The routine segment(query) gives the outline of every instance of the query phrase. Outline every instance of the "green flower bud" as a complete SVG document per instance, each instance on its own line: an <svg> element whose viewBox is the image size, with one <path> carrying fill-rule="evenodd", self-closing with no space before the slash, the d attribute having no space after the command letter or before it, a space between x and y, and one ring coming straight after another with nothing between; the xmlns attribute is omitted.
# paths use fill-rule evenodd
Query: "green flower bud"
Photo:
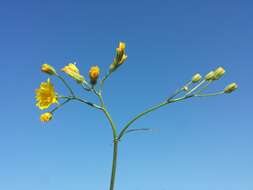
<svg viewBox="0 0 253 190"><path fill-rule="evenodd" d="M56 71L51 65L47 64L43 64L41 68L41 71L46 73L50 75L56 75Z"/></svg>
<svg viewBox="0 0 253 190"><path fill-rule="evenodd" d="M236 83L233 83L229 84L226 88L225 86L224 92L226 93L230 93L234 91L238 88L238 85Z"/></svg>
<svg viewBox="0 0 253 190"><path fill-rule="evenodd" d="M214 74L214 73L215 72L211 71L205 75L205 79L208 80L206 81L213 80Z"/></svg>
<svg viewBox="0 0 253 190"><path fill-rule="evenodd" d="M225 72L224 68L220 67L218 67L214 72L213 80L217 80L222 77L225 73Z"/></svg>
<svg viewBox="0 0 253 190"><path fill-rule="evenodd" d="M195 83L199 82L201 80L202 76L198 73L196 74L192 77L192 82Z"/></svg>

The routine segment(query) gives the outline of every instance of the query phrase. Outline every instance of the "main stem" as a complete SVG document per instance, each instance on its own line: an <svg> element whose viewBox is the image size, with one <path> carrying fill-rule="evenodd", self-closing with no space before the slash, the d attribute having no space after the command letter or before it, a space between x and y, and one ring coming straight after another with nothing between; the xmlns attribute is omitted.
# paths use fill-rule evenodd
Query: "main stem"
<svg viewBox="0 0 253 190"><path fill-rule="evenodd" d="M115 182L116 173L117 163L118 147L118 140L114 140L114 141L113 145L114 143L113 156L112 168L111 175L110 190L114 190Z"/></svg>
<svg viewBox="0 0 253 190"><path fill-rule="evenodd" d="M113 134L113 156L112 169L111 173L110 188L109 190L114 190L116 174L117 163L118 151L118 138L115 124L114 123L111 116L107 110L104 103L101 93L98 93L95 89L94 91L95 93L98 97L100 101L102 109L110 124Z"/></svg>

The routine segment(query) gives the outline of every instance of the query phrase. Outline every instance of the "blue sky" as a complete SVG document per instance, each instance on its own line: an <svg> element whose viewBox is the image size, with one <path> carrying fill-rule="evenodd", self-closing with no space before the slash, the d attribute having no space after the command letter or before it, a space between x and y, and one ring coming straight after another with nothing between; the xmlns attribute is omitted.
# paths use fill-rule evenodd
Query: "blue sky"
<svg viewBox="0 0 253 190"><path fill-rule="evenodd" d="M83 105L72 103L57 112L49 124L41 124L38 118L41 113L35 106L34 91L47 76L39 71L41 64L47 62L59 69L68 63L76 61L82 73L86 75L90 66L99 65L104 75L114 56L116 47L119 41L124 41L127 45L128 60L107 82L104 89L105 101L119 129L130 119L145 108L161 101L178 87L188 81L195 72L205 73L221 65L228 71L222 79L210 87L210 91L220 90L229 83L236 81L239 85L239 90L231 95L202 99L195 99L171 105L156 112L138 121L134 127L147 127L158 129L151 133L129 134L120 144L116 190L248 190L253 189L253 142L252 101L253 47L252 2L246 0L238 1L198 0L116 1L74 1L2 0L0 4L0 42L1 72L0 79L2 86L0 96L1 111L0 140L0 189L11 190L80 190L87 189L96 190L108 188L111 166L112 138L109 126L102 114ZM96 101L94 97L84 93L73 81L69 80L76 92L90 100ZM67 93L59 81L52 79L58 92L62 94Z"/></svg>

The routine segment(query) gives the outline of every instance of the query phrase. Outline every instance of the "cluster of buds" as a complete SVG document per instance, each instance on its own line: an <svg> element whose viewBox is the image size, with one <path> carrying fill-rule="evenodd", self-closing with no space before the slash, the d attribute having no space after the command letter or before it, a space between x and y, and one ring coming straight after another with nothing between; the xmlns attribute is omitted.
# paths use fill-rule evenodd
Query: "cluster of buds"
<svg viewBox="0 0 253 190"><path fill-rule="evenodd" d="M210 72L206 74L205 79L205 80L209 81L216 80L220 79L225 73L225 69L223 67L219 67L214 71L210 71Z"/></svg>
<svg viewBox="0 0 253 190"><path fill-rule="evenodd" d="M217 69L206 74L204 78L200 84L195 88L197 88L202 85L205 81L210 82L220 79L225 73L225 69L221 67L218 67ZM223 93L230 93L237 89L238 87L236 83L230 83L223 91ZM198 73L194 75L191 80L191 83L197 83L201 81L202 77L199 73ZM184 92L185 91L189 91L188 86L189 85L187 85L183 87Z"/></svg>
<svg viewBox="0 0 253 190"><path fill-rule="evenodd" d="M49 107L51 104L56 103L48 100L58 99L56 98L57 94L54 90L53 86L50 82L49 78L48 81L43 83L42 84L39 89L36 90L36 100L39 102L43 102L35 104L41 109L44 109ZM71 77L79 84L85 83L84 84L88 85L88 84L85 80L84 76L81 75L78 68L77 69L76 63L69 63L69 64L62 68L61 71L65 73ZM94 86L97 82L100 72L100 70L98 66L94 66L90 68L89 72L90 82L91 86ZM50 75L54 75L61 78L63 81L64 79L59 76L56 71L51 65L47 64L43 64L41 67L41 71L45 73ZM48 112L41 114L40 118L41 122L47 122L51 120L53 116L51 112ZM44 102L48 103L47 104L46 107ZM47 88L45 88L45 85L47 85Z"/></svg>
<svg viewBox="0 0 253 190"><path fill-rule="evenodd" d="M205 75L205 80L207 81L211 81L220 79L225 73L225 72L224 68L220 67L218 67L215 71L211 71ZM196 83L200 81L202 78L202 76L198 73L193 76L191 81L193 82L191 83Z"/></svg>
<svg viewBox="0 0 253 190"><path fill-rule="evenodd" d="M124 42L120 42L119 45L119 46L120 47L116 48L116 57L115 57L113 62L110 66L110 72L113 72L114 71L121 65L126 61L127 57L126 53L125 55L125 50L126 46Z"/></svg>

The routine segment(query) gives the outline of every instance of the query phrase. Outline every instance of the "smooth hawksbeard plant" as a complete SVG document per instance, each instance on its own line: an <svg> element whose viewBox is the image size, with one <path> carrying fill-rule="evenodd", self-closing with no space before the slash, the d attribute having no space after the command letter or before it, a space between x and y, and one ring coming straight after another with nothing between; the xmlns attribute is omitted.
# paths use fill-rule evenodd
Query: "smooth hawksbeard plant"
<svg viewBox="0 0 253 190"><path fill-rule="evenodd" d="M109 67L109 72L99 81L100 71L99 66L92 66L89 71L89 80L87 80L80 72L75 63L70 63L61 69L61 72L69 76L76 81L79 86L84 89L85 92L94 94L98 99L98 104L89 101L77 95L72 89L65 79L49 64L42 64L41 71L53 77L55 77L62 81L63 85L68 89L69 93L68 95L60 95L56 93L53 85L50 79L41 83L39 88L35 90L36 95L37 107L42 110L49 108L53 104L57 104L51 111L43 113L40 117L41 122L47 122L51 120L57 110L61 108L67 103L73 101L77 101L86 105L92 108L97 109L104 113L105 116L108 120L112 131L114 148L113 153L113 159L110 184L109 190L114 190L116 171L118 149L118 145L121 139L128 133L139 131L145 131L150 129L148 128L140 128L138 129L130 128L135 121L147 114L167 105L188 99L202 97L207 97L228 94L237 89L237 83L232 83L228 85L221 91L210 93L205 93L205 90L213 83L220 79L225 74L225 70L220 66L216 70L208 72L203 78L199 73L195 74L192 78L181 87L176 90L171 96L167 97L160 103L149 108L138 114L123 127L119 131L110 114L107 110L103 98L103 87L105 82L117 69L123 65L127 58L125 51L126 46L124 42L120 42L118 48L116 48L116 54L111 65Z"/></svg>

